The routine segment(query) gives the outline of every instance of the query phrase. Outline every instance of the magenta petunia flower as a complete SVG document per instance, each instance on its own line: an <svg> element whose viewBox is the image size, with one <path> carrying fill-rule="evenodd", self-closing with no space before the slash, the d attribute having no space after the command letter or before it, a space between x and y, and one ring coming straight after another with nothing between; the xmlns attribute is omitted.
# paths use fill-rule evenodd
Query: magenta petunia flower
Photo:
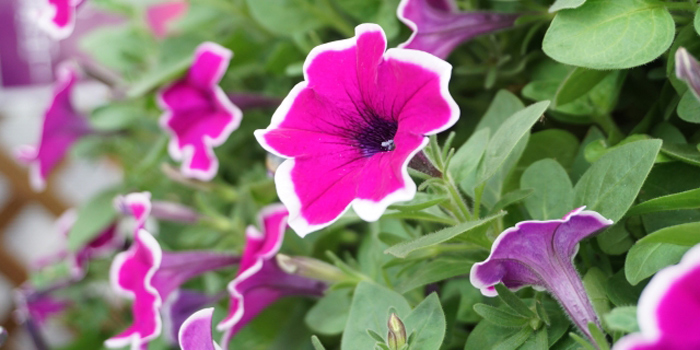
<svg viewBox="0 0 700 350"><path fill-rule="evenodd" d="M188 317L197 311L207 306L214 304L226 296L226 292L210 295L190 290L178 289L170 294L163 304L162 311L164 334L167 340L173 344L178 344L178 334L182 326Z"/></svg>
<svg viewBox="0 0 700 350"><path fill-rule="evenodd" d="M518 14L499 13L483 11L460 12L454 0L402 0L397 11L397 17L413 31L411 37L405 42L398 46L402 48L422 50L433 54L441 58L446 58L460 44L481 35L512 27L517 19Z"/></svg>
<svg viewBox="0 0 700 350"><path fill-rule="evenodd" d="M227 68L233 52L215 43L205 42L196 49L193 63L186 75L168 86L158 93L158 100L161 107L165 112L160 121L162 127L168 131L172 137L169 144L169 152L172 158L182 162L181 170L184 175L206 181L210 180L216 175L219 164L212 148L224 143L229 136L240 124L242 113L228 98L218 85Z"/></svg>
<svg viewBox="0 0 700 350"><path fill-rule="evenodd" d="M222 343L223 348L227 349L230 339L243 327L267 307L279 299L288 296L300 295L321 296L327 288L327 284L320 281L287 273L279 266L275 257L282 245L288 213L282 205L272 205L263 209L261 213L260 222L263 232L258 231L254 226L249 227L246 232L246 243L237 277L229 283L228 288L231 297L231 301L228 315L216 328L224 333Z"/></svg>
<svg viewBox="0 0 700 350"><path fill-rule="evenodd" d="M386 49L386 38L380 26L373 24L363 24L356 27L356 37L320 45L312 50L304 64L305 81L296 85L273 115L270 126L255 133L259 143L269 152L288 159L281 164L274 174L278 195L290 212L289 225L301 236L330 225L351 206L359 217L367 221L376 221L391 203L413 199L417 188L407 172L408 163L428 142L427 136L450 128L459 118L459 109L447 90L452 68L450 64L425 52L402 49Z"/></svg>
<svg viewBox="0 0 700 350"><path fill-rule="evenodd" d="M637 311L637 317L641 333L635 333L624 337L615 344L613 350L667 350L700 349L700 316L700 250L700 246L696 246L685 254L681 262L677 265L665 268L656 274L645 288L640 298Z"/></svg>
<svg viewBox="0 0 700 350"><path fill-rule="evenodd" d="M146 196L144 200L148 201L148 212L145 216L151 216L157 219L167 221L187 223L196 223L201 217L200 213L190 207L178 203L166 201L150 201L150 192L144 192L140 195ZM121 213L125 215L133 215L131 207L126 201L127 196L120 195L115 197L114 202L114 207Z"/></svg>
<svg viewBox="0 0 700 350"><path fill-rule="evenodd" d="M58 299L51 295L52 289L44 292L38 291L28 285L24 285L14 290L14 299L15 307L14 316L20 324L32 319L38 327L44 324L48 318L61 313L71 305L71 301Z"/></svg>
<svg viewBox="0 0 700 350"><path fill-rule="evenodd" d="M696 98L700 99L700 63L691 55L688 52L685 48L679 47L675 55L675 73L678 78L685 81Z"/></svg>
<svg viewBox="0 0 700 350"><path fill-rule="evenodd" d="M63 158L73 144L85 135L90 134L92 130L85 117L76 112L71 102L71 94L74 85L78 78L77 68L71 64L64 63L59 65L56 72L57 78L52 102L44 115L42 130L38 147L26 145L19 147L16 151L17 158L24 163L31 164L30 173L30 182L35 191L43 190L50 172Z"/></svg>
<svg viewBox="0 0 700 350"><path fill-rule="evenodd" d="M182 350L219 350L221 349L213 340L211 328L212 319L214 308L208 308L200 310L188 317L180 329L178 337Z"/></svg>
<svg viewBox="0 0 700 350"><path fill-rule="evenodd" d="M70 264L73 277L77 279L82 279L86 271L87 266L89 262L94 259L107 256L115 252L124 245L125 238L119 234L115 222L104 229L89 242L75 252L66 251L66 255L70 260ZM69 233L77 219L77 212L72 209L61 215L57 221L57 225L61 234L67 239Z"/></svg>
<svg viewBox="0 0 700 350"><path fill-rule="evenodd" d="M114 260L110 272L110 280L115 291L123 296L135 300L132 306L133 324L123 332L107 340L104 345L112 348L130 345L136 349L158 336L161 332L162 322L159 313L163 302L185 282L203 273L237 264L241 260L236 256L203 251L163 252L159 244L147 231L142 228L151 208L149 192L128 194L120 201L137 218L137 227L132 245L128 250L117 255Z"/></svg>
<svg viewBox="0 0 700 350"><path fill-rule="evenodd" d="M42 0L45 1L39 13L38 23L40 27L52 37L59 40L67 38L73 31L76 19L76 10L78 6L82 4L85 0Z"/></svg>
<svg viewBox="0 0 700 350"><path fill-rule="evenodd" d="M578 250L578 243L583 239L595 234L614 223L593 211L584 211L582 207L573 211L560 220L538 221L524 221L500 234L493 245L490 256L485 261L473 265L470 275L470 282L488 297L497 295L494 285L502 282L507 288L515 290L530 285L537 290L547 290L557 299L579 329L590 338L588 323L600 324L579 276L573 264L573 260Z"/></svg>

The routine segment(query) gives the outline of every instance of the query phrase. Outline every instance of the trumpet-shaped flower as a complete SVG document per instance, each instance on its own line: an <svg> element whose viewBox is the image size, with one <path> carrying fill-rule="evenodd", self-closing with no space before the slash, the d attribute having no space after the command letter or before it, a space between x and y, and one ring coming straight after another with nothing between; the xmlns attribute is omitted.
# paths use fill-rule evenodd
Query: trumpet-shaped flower
<svg viewBox="0 0 700 350"><path fill-rule="evenodd" d="M182 350L219 350L221 349L213 340L211 329L212 317L214 308L209 308L203 309L189 316L180 329L178 337Z"/></svg>
<svg viewBox="0 0 700 350"><path fill-rule="evenodd" d="M218 170L218 161L212 149L224 143L229 136L240 124L242 113L228 98L218 85L227 68L233 54L230 50L209 41L200 45L195 51L193 63L186 75L159 92L158 97L159 104L165 112L160 120L161 126L170 133L171 137L168 149L172 158L182 162L181 171L186 176L206 181L211 180Z"/></svg>
<svg viewBox="0 0 700 350"><path fill-rule="evenodd" d="M39 13L38 24L42 29L55 39L65 39L72 33L75 25L77 7L82 4L85 0L44 0L44 3Z"/></svg>
<svg viewBox="0 0 700 350"><path fill-rule="evenodd" d="M214 304L227 295L226 291L218 294L210 295L189 290L179 289L170 294L163 304L162 311L164 333L167 339L173 344L177 344L178 340L178 334L182 326L188 317L197 311L207 306Z"/></svg>
<svg viewBox="0 0 700 350"><path fill-rule="evenodd" d="M84 116L75 111L71 101L71 94L75 83L78 79L78 72L76 67L70 64L64 63L59 65L56 72L57 78L52 101L44 116L42 129L38 146L27 145L19 147L16 151L17 158L24 163L31 164L30 171L30 182L34 190L39 191L45 189L46 181L51 171L63 158L73 144L85 135L90 134L92 130Z"/></svg>
<svg viewBox="0 0 700 350"><path fill-rule="evenodd" d="M427 137L451 127L459 118L459 109L447 90L452 68L450 64L425 52L401 49L386 49L386 40L383 30L376 24L363 24L356 27L354 37L321 45L312 50L304 64L304 81L296 85L273 115L270 126L255 133L258 141L267 151L287 159L276 170L275 179L278 195L289 211L289 225L301 236L329 225L351 206L359 217L367 221L376 221L391 203L413 199L417 188L407 172L408 162L429 142Z"/></svg>
<svg viewBox="0 0 700 350"><path fill-rule="evenodd" d="M640 298L637 311L637 316L641 333L635 333L624 337L615 344L613 350L667 350L700 349L700 317L700 273L700 246L696 246L687 252L679 264L664 269L657 273L645 288Z"/></svg>
<svg viewBox="0 0 700 350"><path fill-rule="evenodd" d="M445 58L459 45L477 36L512 27L518 15L513 14L478 11L460 12L454 0L402 0L397 11L398 18L413 31L412 36L398 47L402 48L422 50L433 54L441 58Z"/></svg>
<svg viewBox="0 0 700 350"><path fill-rule="evenodd" d="M205 251L163 252L157 241L142 227L150 211L150 193L130 193L121 201L137 219L137 229L132 246L126 251L116 255L110 270L110 281L114 290L125 297L134 300L132 307L133 324L121 333L107 340L104 345L114 348L131 345L134 350L161 334L162 322L159 314L163 301L183 283L206 272L230 266L240 261L239 257Z"/></svg>
<svg viewBox="0 0 700 350"><path fill-rule="evenodd" d="M594 234L611 225L612 221L593 211L584 211L583 207L573 211L560 220L538 221L525 221L503 232L494 242L490 256L485 261L476 264L472 267L470 277L471 283L481 290L482 294L489 296L497 295L494 285L502 282L507 288L515 290L527 286L540 290L547 290L557 299L577 327L589 337L588 323L600 324L587 295L580 277L574 267L573 260L578 250L578 242Z"/></svg>
<svg viewBox="0 0 700 350"><path fill-rule="evenodd" d="M327 288L327 284L317 280L288 273L280 267L275 258L282 244L288 216L287 210L282 205L275 205L265 208L261 213L260 222L263 232L251 226L246 230L246 243L237 277L229 283L228 288L231 298L231 302L228 316L216 327L224 332L222 347L226 349L231 338L243 327L267 307L279 299L288 296L300 295L321 296Z"/></svg>
<svg viewBox="0 0 700 350"><path fill-rule="evenodd" d="M685 81L696 98L700 99L700 64L684 47L679 47L675 55L675 72L677 77Z"/></svg>

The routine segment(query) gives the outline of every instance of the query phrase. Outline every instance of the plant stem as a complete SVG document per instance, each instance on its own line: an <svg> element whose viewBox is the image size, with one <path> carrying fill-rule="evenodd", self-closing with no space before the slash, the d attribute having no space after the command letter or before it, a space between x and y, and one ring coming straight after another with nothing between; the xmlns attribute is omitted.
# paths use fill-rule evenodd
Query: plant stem
<svg viewBox="0 0 700 350"><path fill-rule="evenodd" d="M445 174L446 176L445 182L448 190L453 200L457 206L459 210L459 212L455 214L461 214L462 220L459 221L468 221L472 219L472 216L463 199L459 192L459 191L454 182L449 174ZM459 219L460 216L461 215L457 215Z"/></svg>
<svg viewBox="0 0 700 350"><path fill-rule="evenodd" d="M476 187L475 190L474 214L473 215L474 218L477 219L480 217L480 209L483 192L485 188L485 183L482 183L482 184Z"/></svg>
<svg viewBox="0 0 700 350"><path fill-rule="evenodd" d="M610 115L606 113L607 114L593 114L592 117L595 122L601 127L608 136L608 140L609 144L614 145L616 144L624 138L624 134L620 130Z"/></svg>

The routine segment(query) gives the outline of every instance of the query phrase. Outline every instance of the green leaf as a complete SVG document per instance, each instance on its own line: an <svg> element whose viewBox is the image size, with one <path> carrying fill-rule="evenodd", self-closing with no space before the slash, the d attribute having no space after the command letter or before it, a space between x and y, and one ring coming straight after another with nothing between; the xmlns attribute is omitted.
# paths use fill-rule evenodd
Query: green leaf
<svg viewBox="0 0 700 350"><path fill-rule="evenodd" d="M246 0L250 14L259 24L267 30L275 34L282 36L290 36L300 33L306 33L322 26L325 22L317 16L315 4L307 0Z"/></svg>
<svg viewBox="0 0 700 350"><path fill-rule="evenodd" d="M524 189L520 190L516 190L508 193L503 196L499 201L495 203L493 207L489 212L492 213L496 213L511 205L519 202L530 197L533 194L534 190L530 189Z"/></svg>
<svg viewBox="0 0 700 350"><path fill-rule="evenodd" d="M501 327L521 327L525 326L529 323L530 319L512 312L507 311L485 304L476 304L474 307L475 312L481 316L487 321Z"/></svg>
<svg viewBox="0 0 700 350"><path fill-rule="evenodd" d="M574 207L586 205L588 210L596 211L610 220L617 221L622 217L634 201L652 166L661 145L661 140L644 140L634 142L618 147L603 156L586 171L574 188L575 196Z"/></svg>
<svg viewBox="0 0 700 350"><path fill-rule="evenodd" d="M674 210L691 209L695 209L700 208L700 188L691 190L655 198L636 205L631 208L626 215L629 216L636 215L640 215L648 213Z"/></svg>
<svg viewBox="0 0 700 350"><path fill-rule="evenodd" d="M409 201L392 204L388 209L394 209L404 211L419 211L439 204L447 200L446 196L439 194L430 194L419 192L413 199Z"/></svg>
<svg viewBox="0 0 700 350"><path fill-rule="evenodd" d="M494 132L511 116L517 112L525 108L525 106L517 96L507 90L499 90L496 94L488 109L477 125L476 130L479 131L487 128Z"/></svg>
<svg viewBox="0 0 700 350"><path fill-rule="evenodd" d="M605 289L605 283L607 278L603 272L597 267L593 267L588 270L583 278L583 283L587 294L595 310L596 314L600 315L609 312L610 306Z"/></svg>
<svg viewBox="0 0 700 350"><path fill-rule="evenodd" d="M575 9L558 12L543 39L543 49L546 54L556 60L566 64L594 69L622 69L634 67L650 62L666 51L672 43L675 33L675 23L671 15L662 3L643 0L588 0L585 4Z"/></svg>
<svg viewBox="0 0 700 350"><path fill-rule="evenodd" d="M454 155L449 165L449 169L448 170L457 183L459 183L468 177L478 167L488 143L490 133L490 129L486 128L477 131L460 147Z"/></svg>
<svg viewBox="0 0 700 350"><path fill-rule="evenodd" d="M183 74L188 69L192 62L192 57L186 57L180 60L158 66L153 70L148 72L132 85L127 92L127 97L134 98L140 97Z"/></svg>
<svg viewBox="0 0 700 350"><path fill-rule="evenodd" d="M599 140L603 140L606 138L603 134L599 129L595 127L591 127L587 133L579 148L571 166L571 177L573 182L577 182L580 178L591 165L586 159L585 154L585 150L588 145Z"/></svg>
<svg viewBox="0 0 700 350"><path fill-rule="evenodd" d="M593 321L588 324L588 329L592 336L599 350L610 350L610 348L604 333Z"/></svg>
<svg viewBox="0 0 700 350"><path fill-rule="evenodd" d="M68 250L75 252L84 246L115 220L117 213L112 202L119 191L118 189L111 189L100 193L83 205L78 212L78 217L75 223L71 229L68 236Z"/></svg>
<svg viewBox="0 0 700 350"><path fill-rule="evenodd" d="M574 333L569 333L569 336L573 339L586 350L599 350L588 342L589 341Z"/></svg>
<svg viewBox="0 0 700 350"><path fill-rule="evenodd" d="M404 320L407 334L413 334L410 344L411 349L439 350L445 336L446 326L446 322L444 313L437 294L432 293L420 303L414 309Z"/></svg>
<svg viewBox="0 0 700 350"><path fill-rule="evenodd" d="M646 284L641 283L634 286L630 284L625 275L624 269L622 269L609 278L606 284L606 293L610 301L616 306L620 306L633 305L637 304L639 298Z"/></svg>
<svg viewBox="0 0 700 350"><path fill-rule="evenodd" d="M334 335L342 333L348 317L351 303L351 298L347 290L337 290L328 293L315 304L308 312L305 317L305 321L309 328L315 332L325 335Z"/></svg>
<svg viewBox="0 0 700 350"><path fill-rule="evenodd" d="M551 13L556 12L563 9L571 9L580 7L586 0L556 0L553 5L549 8L549 12Z"/></svg>
<svg viewBox="0 0 700 350"><path fill-rule="evenodd" d="M533 194L525 199L524 204L533 219L538 220L544 220L559 219L568 213L573 206L574 195L573 186L568 175L562 166L557 162L551 159L543 159L533 164L525 170L520 181L520 187L524 189L530 188L534 190Z"/></svg>
<svg viewBox="0 0 700 350"><path fill-rule="evenodd" d="M664 143L661 149L662 153L674 159L676 159L695 166L700 166L700 152L696 146L688 144L682 144Z"/></svg>
<svg viewBox="0 0 700 350"><path fill-rule="evenodd" d="M697 34L700 35L700 9L698 9L695 14L694 19L694 27Z"/></svg>
<svg viewBox="0 0 700 350"><path fill-rule="evenodd" d="M636 244L631 248L626 257L625 264L625 274L628 281L633 285L637 284L648 277L654 274L663 268L673 264L678 263L683 255L691 247L675 245L666 243L651 243L647 244Z"/></svg>
<svg viewBox="0 0 700 350"><path fill-rule="evenodd" d="M92 126L101 131L112 131L124 129L132 125L135 121L144 116L144 111L140 108L131 103L125 102L113 102L111 103L97 108L92 111L90 119Z"/></svg>
<svg viewBox="0 0 700 350"><path fill-rule="evenodd" d="M609 313L603 316L603 318L610 329L627 333L639 332L639 326L637 322L637 306L624 306L622 307L618 307L614 309Z"/></svg>
<svg viewBox="0 0 700 350"><path fill-rule="evenodd" d="M367 332L368 329L375 332L379 335L388 333L387 321L391 310L397 314L403 320L411 311L409 304L400 294L371 282L362 281L358 284L354 294L348 319L341 340L341 349L345 350L368 349L373 349L376 342Z"/></svg>
<svg viewBox="0 0 700 350"><path fill-rule="evenodd" d="M694 95L691 91L686 91L682 96L680 101L677 107L677 113L680 118L685 121L692 123L700 124L700 102Z"/></svg>
<svg viewBox="0 0 700 350"><path fill-rule="evenodd" d="M498 129L490 140L485 152L484 158L481 164L478 178L475 184L481 184L495 174L513 150L519 141L529 132L532 127L543 114L549 105L549 101L542 101L529 106L524 109L517 112L507 119Z"/></svg>
<svg viewBox="0 0 700 350"><path fill-rule="evenodd" d="M312 345L314 348L314 350L326 350L325 348L320 341L317 336L313 335L311 339Z"/></svg>
<svg viewBox="0 0 700 350"><path fill-rule="evenodd" d="M596 236L598 244L603 252L609 255L620 255L626 253L634 243L634 241L631 237L624 224L624 221L620 221L611 227Z"/></svg>
<svg viewBox="0 0 700 350"><path fill-rule="evenodd" d="M578 67L574 69L560 85L553 102L557 106L565 105L587 94L607 76L612 72L610 71L595 70Z"/></svg>
<svg viewBox="0 0 700 350"><path fill-rule="evenodd" d="M503 216L505 213L501 213L480 220L462 223L455 226L446 228L436 232L425 235L413 240L400 243L385 250L385 253L401 258L404 258L412 252L446 242L458 236L480 228L489 224L496 219Z"/></svg>
<svg viewBox="0 0 700 350"><path fill-rule="evenodd" d="M691 247L699 243L700 243L700 222L693 222L689 223L681 224L663 228L648 235L637 241L636 245L655 243L667 243L682 246L686 246Z"/></svg>
<svg viewBox="0 0 700 350"><path fill-rule="evenodd" d="M565 168L569 168L572 164L579 146L579 142L576 136L567 131L559 129L549 129L537 132L531 135L527 146L517 167L527 167L540 160L548 158L554 159Z"/></svg>
<svg viewBox="0 0 700 350"><path fill-rule="evenodd" d="M412 271L410 275L403 279L394 289L401 293L405 293L414 289L428 284L437 282L459 276L468 275L471 269L473 262L462 259L446 258L439 258L429 262L415 271Z"/></svg>
<svg viewBox="0 0 700 350"><path fill-rule="evenodd" d="M530 318L536 317L535 313L514 293L503 284L500 283L494 286L498 294L499 299L500 299L517 313L523 317Z"/></svg>
<svg viewBox="0 0 700 350"><path fill-rule="evenodd" d="M516 333L496 344L491 350L507 350L516 349L522 345L534 332L531 327L523 327Z"/></svg>

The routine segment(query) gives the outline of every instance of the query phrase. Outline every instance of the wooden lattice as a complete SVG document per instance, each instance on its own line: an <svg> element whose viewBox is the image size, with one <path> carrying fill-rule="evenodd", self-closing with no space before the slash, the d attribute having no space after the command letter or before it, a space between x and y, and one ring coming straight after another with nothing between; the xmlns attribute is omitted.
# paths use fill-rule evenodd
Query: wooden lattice
<svg viewBox="0 0 700 350"><path fill-rule="evenodd" d="M50 183L46 190L40 193L35 193L29 185L27 171L15 163L15 161L2 150L0 150L0 172L9 182L11 193L9 201L0 210L0 241L2 241L7 227L22 210L24 206L30 203L37 203L41 205L51 213L57 216L62 214L68 207L54 195ZM27 278L27 269L11 252L6 251L4 245L0 244L0 273L15 286L22 284ZM4 320L0 320L0 324L7 329L10 335L7 344L3 349L11 350L13 339L13 330L17 327L11 316Z"/></svg>

